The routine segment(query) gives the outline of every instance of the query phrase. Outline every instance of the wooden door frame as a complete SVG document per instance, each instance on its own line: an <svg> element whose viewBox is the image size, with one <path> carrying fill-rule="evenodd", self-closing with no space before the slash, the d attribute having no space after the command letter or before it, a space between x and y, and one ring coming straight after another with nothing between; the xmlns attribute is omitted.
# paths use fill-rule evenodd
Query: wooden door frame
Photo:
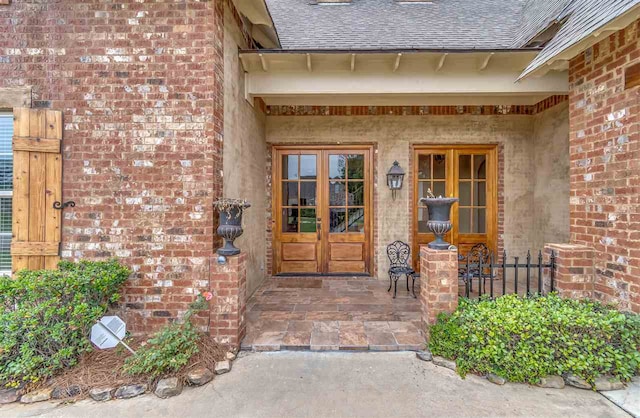
<svg viewBox="0 0 640 418"><path fill-rule="evenodd" d="M489 249L496 253L499 240L498 234L499 203L498 199L499 169L498 153L499 143L493 143L483 144L411 144L411 183L413 200L411 204L411 245L415 260L419 258L417 245L418 221L417 201L418 197L418 160L419 152L427 153L445 153L452 163L447 168L446 178L455 179L446 186L446 193L455 195L458 187L455 177L456 170L458 163L455 159L456 151L486 151L490 162L487 166L487 229L486 233ZM457 243L459 236L458 226L455 222L450 234L453 243ZM490 201L492 210L488 210ZM457 202L454 207L457 208Z"/></svg>
<svg viewBox="0 0 640 418"><path fill-rule="evenodd" d="M279 248L277 244L281 230L280 216L278 214L278 201L281 191L281 181L278 171L280 164L278 157L280 151L334 151L365 151L368 156L368 169L365 175L365 184L369 179L368 193L365 193L365 208L368 212L368 218L365 224L365 265L368 270L367 276L375 274L374 258L375 238L376 234L374 233L375 217L374 197L375 189L375 156L373 143L359 143L357 144L271 144L271 174L272 184L271 188L272 260L271 275L290 275L294 273L278 273L280 260ZM322 193L322 203L328 202L327 192L320 182L324 182L324 178L320 179L320 174L324 172L324 167L319 167L318 172L319 181L317 193ZM326 270L328 246L322 246L322 270ZM320 238L324 242L328 242L328 229L323 224ZM318 273L317 275L329 276L334 275L345 275L337 273ZM327 222L327 217L323 214L322 223ZM311 274L295 273L295 275L306 276ZM319 164L323 164L324 158L320 159ZM352 272L347 275L357 275ZM326 207L320 210L325 211Z"/></svg>

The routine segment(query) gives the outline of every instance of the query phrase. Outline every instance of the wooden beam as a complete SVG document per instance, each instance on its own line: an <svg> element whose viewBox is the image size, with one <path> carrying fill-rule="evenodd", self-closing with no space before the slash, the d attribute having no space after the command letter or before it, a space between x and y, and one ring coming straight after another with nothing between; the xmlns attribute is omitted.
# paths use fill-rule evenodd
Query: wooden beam
<svg viewBox="0 0 640 418"><path fill-rule="evenodd" d="M59 242L35 242L11 242L11 254L18 256L52 256L59 255Z"/></svg>
<svg viewBox="0 0 640 418"><path fill-rule="evenodd" d="M445 53L441 56L435 71L437 72L441 70L445 63L446 58L448 54L449 53Z"/></svg>
<svg viewBox="0 0 640 418"><path fill-rule="evenodd" d="M307 70L308 72L312 72L312 62L311 55L312 54L308 53L306 55L306 62Z"/></svg>
<svg viewBox="0 0 640 418"><path fill-rule="evenodd" d="M31 138L13 137L13 151L23 151L53 153L60 153L61 142L59 139L43 138Z"/></svg>
<svg viewBox="0 0 640 418"><path fill-rule="evenodd" d="M268 72L268 64L264 55L265 54L259 54L259 56L261 63L262 69L264 72Z"/></svg>
<svg viewBox="0 0 640 418"><path fill-rule="evenodd" d="M356 54L351 54L351 61L350 66L351 72L354 72L356 67Z"/></svg>
<svg viewBox="0 0 640 418"><path fill-rule="evenodd" d="M401 57L402 57L402 53L398 53L396 57L393 69L393 72L397 72L395 71L399 68Z"/></svg>
<svg viewBox="0 0 640 418"><path fill-rule="evenodd" d="M487 67L490 61L490 60L494 54L492 51L491 53L487 54L487 55L482 63L478 69L478 71L484 71Z"/></svg>
<svg viewBox="0 0 640 418"><path fill-rule="evenodd" d="M246 56L242 54L240 54L239 57L244 71L247 72L250 67Z"/></svg>

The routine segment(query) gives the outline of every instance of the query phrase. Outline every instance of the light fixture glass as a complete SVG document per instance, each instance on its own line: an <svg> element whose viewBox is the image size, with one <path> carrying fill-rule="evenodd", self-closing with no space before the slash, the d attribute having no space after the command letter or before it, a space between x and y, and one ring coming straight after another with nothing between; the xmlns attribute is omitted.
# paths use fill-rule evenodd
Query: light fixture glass
<svg viewBox="0 0 640 418"><path fill-rule="evenodd" d="M389 170L387 174L387 184L392 192L392 196L395 200L397 191L402 188L403 179L405 174L404 170L400 167L398 162L394 161L393 165Z"/></svg>

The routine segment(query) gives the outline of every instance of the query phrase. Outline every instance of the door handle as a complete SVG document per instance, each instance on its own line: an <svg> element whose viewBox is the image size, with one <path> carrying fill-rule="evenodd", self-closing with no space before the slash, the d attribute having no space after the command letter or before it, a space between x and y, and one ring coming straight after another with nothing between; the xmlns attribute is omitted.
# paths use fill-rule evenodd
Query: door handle
<svg viewBox="0 0 640 418"><path fill-rule="evenodd" d="M321 218L317 218L316 224L317 234L317 240L321 240Z"/></svg>

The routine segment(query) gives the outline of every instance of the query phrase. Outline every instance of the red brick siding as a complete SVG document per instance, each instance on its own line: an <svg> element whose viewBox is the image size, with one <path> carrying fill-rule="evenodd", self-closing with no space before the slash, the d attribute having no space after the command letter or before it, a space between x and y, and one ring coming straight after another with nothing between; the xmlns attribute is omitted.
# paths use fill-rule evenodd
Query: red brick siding
<svg viewBox="0 0 640 418"><path fill-rule="evenodd" d="M458 253L456 249L452 250L434 250L426 246L421 246L420 252L421 274L420 278L421 288L419 297L421 302L423 325L427 326L435 324L439 313L446 312L454 312L458 305Z"/></svg>
<svg viewBox="0 0 640 418"><path fill-rule="evenodd" d="M210 204L221 192L223 118L223 3L163 0L143 3L135 0L46 2L22 0L0 9L0 87L33 85L33 105L64 111L63 169L63 198L76 201L76 208L65 209L62 235L63 257L75 259L118 256L135 271L124 292L125 315L132 331L138 332L151 330L183 314L195 291L208 288L209 258L214 248L214 215Z"/></svg>
<svg viewBox="0 0 640 418"><path fill-rule="evenodd" d="M270 116L344 116L399 115L406 116L429 115L534 115L550 108L567 100L567 95L555 95L547 98L533 105L516 105L452 106L312 106L298 105L294 106L280 105L267 105L266 114Z"/></svg>
<svg viewBox="0 0 640 418"><path fill-rule="evenodd" d="M619 302L621 308L640 312L640 95L640 87L624 90L624 71L629 65L640 62L640 20L624 28L572 59L569 68L570 96L570 230L571 242L595 248L595 298L605 301Z"/></svg>
<svg viewBox="0 0 640 418"><path fill-rule="evenodd" d="M236 256L226 257L226 264L219 264L217 257L212 257L211 264L211 292L215 295L211 301L210 320L210 333L220 343L238 347L246 331L247 274L246 272L247 254L243 252Z"/></svg>

